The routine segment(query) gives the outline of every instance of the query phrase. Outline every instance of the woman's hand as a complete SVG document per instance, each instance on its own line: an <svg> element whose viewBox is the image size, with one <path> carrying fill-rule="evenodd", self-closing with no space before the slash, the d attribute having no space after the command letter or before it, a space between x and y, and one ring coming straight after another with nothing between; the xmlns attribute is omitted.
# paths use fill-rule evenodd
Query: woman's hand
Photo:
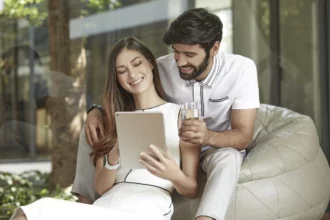
<svg viewBox="0 0 330 220"><path fill-rule="evenodd" d="M85 127L86 139L87 143L91 146L92 146L103 137L104 133L104 127L102 114L100 110L96 108L95 108L91 110L87 116Z"/></svg>
<svg viewBox="0 0 330 220"><path fill-rule="evenodd" d="M175 181L176 177L176 174L181 173L180 167L172 156L168 154L167 154L166 158L154 145L150 145L150 149L151 149L155 156L155 158L154 158L146 153L145 152L141 152L139 161L144 165L149 172L158 177L171 181Z"/></svg>

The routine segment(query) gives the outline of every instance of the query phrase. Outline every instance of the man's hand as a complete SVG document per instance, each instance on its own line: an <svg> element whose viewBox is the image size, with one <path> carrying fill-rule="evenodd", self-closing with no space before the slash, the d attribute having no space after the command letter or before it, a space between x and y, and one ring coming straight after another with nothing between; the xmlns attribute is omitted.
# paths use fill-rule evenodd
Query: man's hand
<svg viewBox="0 0 330 220"><path fill-rule="evenodd" d="M85 127L86 139L87 143L91 146L93 146L96 142L100 140L101 136L102 138L104 134L104 127L102 113L96 108L95 108L91 110L87 116Z"/></svg>
<svg viewBox="0 0 330 220"><path fill-rule="evenodd" d="M210 145L210 140L212 133L207 127L206 124L203 119L196 119L190 118L192 119L187 119L182 121L181 126L179 131L179 135L183 141L185 141L194 144L198 144L203 146L208 145Z"/></svg>
<svg viewBox="0 0 330 220"><path fill-rule="evenodd" d="M155 156L155 158L154 158L146 153L145 152L141 152L139 161L146 167L149 172L156 176L166 180L173 181L175 180L176 176L175 174L179 174L181 171L179 166L171 155L168 154L165 158L161 153L155 146L151 145L150 146L150 147Z"/></svg>

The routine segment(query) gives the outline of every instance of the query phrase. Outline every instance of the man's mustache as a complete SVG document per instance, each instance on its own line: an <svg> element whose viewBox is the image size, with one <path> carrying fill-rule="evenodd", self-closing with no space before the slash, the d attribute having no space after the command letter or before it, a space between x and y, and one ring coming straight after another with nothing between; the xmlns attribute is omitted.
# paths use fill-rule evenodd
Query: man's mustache
<svg viewBox="0 0 330 220"><path fill-rule="evenodd" d="M187 65L183 66L177 66L180 68L196 68L194 66L190 65Z"/></svg>

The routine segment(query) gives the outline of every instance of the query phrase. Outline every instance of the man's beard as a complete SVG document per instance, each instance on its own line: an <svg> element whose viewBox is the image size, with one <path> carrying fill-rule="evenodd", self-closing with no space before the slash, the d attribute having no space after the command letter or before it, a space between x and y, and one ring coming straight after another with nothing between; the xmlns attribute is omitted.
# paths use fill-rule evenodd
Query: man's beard
<svg viewBox="0 0 330 220"><path fill-rule="evenodd" d="M180 69L179 67L180 76L182 79L187 80L191 80L195 79L203 73L207 67L209 62L209 55L208 53L200 65L196 68L195 66L190 65L180 66L184 68L189 67L193 68L195 70L191 73L184 73L180 71Z"/></svg>

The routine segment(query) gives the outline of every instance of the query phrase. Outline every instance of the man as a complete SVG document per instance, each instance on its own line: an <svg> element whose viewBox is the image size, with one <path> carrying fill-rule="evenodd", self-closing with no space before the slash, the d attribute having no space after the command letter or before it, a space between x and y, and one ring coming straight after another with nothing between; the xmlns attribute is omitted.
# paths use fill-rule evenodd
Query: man
<svg viewBox="0 0 330 220"><path fill-rule="evenodd" d="M36 108L42 108L45 106L45 102L49 94L46 80L43 77L43 69L41 59L37 51L28 46L15 46L10 48L0 55L0 83L3 88L4 97L1 101L0 106L0 154L21 154L25 154L29 152L30 136L36 135L36 126L32 123L31 123L27 113L31 110L31 101L28 95L19 95L19 100L17 100L15 109L9 108L13 105L12 100L8 94L8 89L10 92L11 84L15 82L9 82L12 78L14 67L21 63L28 63L31 53L33 57L34 73L33 80L34 96L32 100L33 101L32 105ZM16 52L18 55L18 60L15 61L14 57ZM21 70L18 66L18 72L23 71L23 67ZM16 116L11 113L16 111ZM23 92L19 93L23 94Z"/></svg>
<svg viewBox="0 0 330 220"><path fill-rule="evenodd" d="M222 24L219 18L215 15L202 8L197 8L185 12L173 21L163 37L163 42L172 47L174 53L160 58L156 61L160 72L161 82L165 92L165 97L168 101L176 103L195 102L200 110L204 120L194 119L185 120L182 124L179 134L183 140L193 143L198 143L203 145L201 156L200 165L207 175L207 180L195 218L196 220L209 219L224 220L233 193L235 192L244 152L252 137L256 111L259 106L259 93L256 68L253 61L241 56L219 52L220 44L222 37ZM87 142L91 145L103 134L103 128L100 111L94 108L88 116L85 129ZM78 186L84 180L80 180L78 184L75 180L73 192L87 196L85 192L79 192ZM75 178L83 179L78 170ZM77 168L84 166L79 164L79 155Z"/></svg>

